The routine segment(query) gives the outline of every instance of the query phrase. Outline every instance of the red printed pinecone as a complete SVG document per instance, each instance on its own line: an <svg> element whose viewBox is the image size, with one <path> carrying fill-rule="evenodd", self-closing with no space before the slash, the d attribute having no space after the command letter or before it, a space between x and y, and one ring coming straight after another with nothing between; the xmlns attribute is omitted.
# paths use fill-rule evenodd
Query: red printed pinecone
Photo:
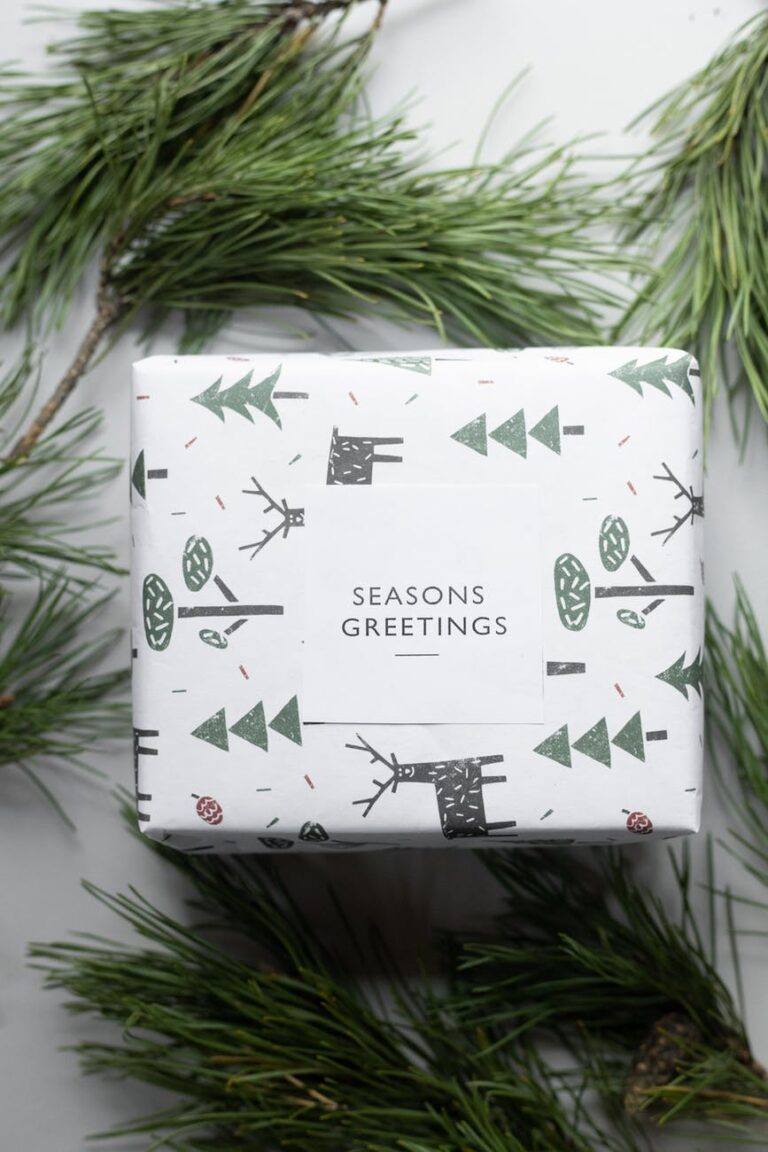
<svg viewBox="0 0 768 1152"><path fill-rule="evenodd" d="M643 812L636 811L629 814L626 821L626 826L628 831L639 834L650 834L653 830L653 825L651 819Z"/></svg>
<svg viewBox="0 0 768 1152"><path fill-rule="evenodd" d="M213 825L217 825L221 823L223 819L223 809L217 800L209 796L203 796L198 798L196 805L196 813L207 823Z"/></svg>

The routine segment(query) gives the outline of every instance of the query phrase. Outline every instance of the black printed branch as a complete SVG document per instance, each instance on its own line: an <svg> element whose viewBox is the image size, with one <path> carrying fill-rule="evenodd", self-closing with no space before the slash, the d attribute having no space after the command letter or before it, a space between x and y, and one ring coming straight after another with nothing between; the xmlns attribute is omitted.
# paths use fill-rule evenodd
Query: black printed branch
<svg viewBox="0 0 768 1152"><path fill-rule="evenodd" d="M704 505L703 494L695 495L692 486L686 487L674 474L666 463L662 462L664 475L654 475L655 479L673 484L677 490L674 497L676 501L682 499L687 502L687 509L683 515L673 515L674 523L667 527L652 532L651 536L663 536L662 545L666 544L671 538L684 524L689 522L693 525L695 518L704 516Z"/></svg>
<svg viewBox="0 0 768 1152"><path fill-rule="evenodd" d="M251 560L274 538L281 533L284 539L288 536L289 531L293 528L303 527L305 511L303 507L290 508L285 497L276 502L256 479L252 475L253 489L244 489L243 494L252 494L264 499L266 503L264 510L265 515L276 511L281 519L270 529L262 528L262 539L239 547L240 551L252 549Z"/></svg>

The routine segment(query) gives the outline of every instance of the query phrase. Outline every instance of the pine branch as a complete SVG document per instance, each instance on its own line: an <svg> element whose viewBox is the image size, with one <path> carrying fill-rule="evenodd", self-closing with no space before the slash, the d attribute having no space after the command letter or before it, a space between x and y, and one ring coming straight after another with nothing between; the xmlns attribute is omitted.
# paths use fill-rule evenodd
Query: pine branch
<svg viewBox="0 0 768 1152"><path fill-rule="evenodd" d="M12 454L22 459L89 364L107 333L143 309L150 325L173 309L189 314L191 339L209 331L233 309L288 303L323 314L350 315L373 310L479 343L578 343L599 340L603 313L617 304L612 276L633 263L597 236L608 195L578 172L567 149L533 150L525 139L497 165L427 172L412 149L417 138L399 113L376 120L359 110L359 99L373 33L344 42L337 25L319 35L317 26L350 3L266 4L256 0L181 0L147 11L89 12L78 18L79 34L54 46L55 78L39 81L9 72L0 99L5 126L0 146L0 232L9 266L0 294L0 308L8 324L30 315L43 326L62 322L74 289L100 254L102 271L96 319L73 364Z"/></svg>
<svg viewBox="0 0 768 1152"><path fill-rule="evenodd" d="M629 170L623 205L626 239L644 250L654 264L618 328L618 336L665 343L694 352L700 361L706 401L705 420L708 427L719 380L732 399L750 389L762 416L768 420L768 324L764 304L768 294L768 271L761 255L768 245L768 212L765 195L766 139L768 135L768 90L764 81L768 64L768 18L761 14L746 25L738 38L640 119L653 118L653 144L641 163Z"/></svg>
<svg viewBox="0 0 768 1152"><path fill-rule="evenodd" d="M486 1030L491 1049L515 1043L519 1035L553 1035L588 1060L595 1051L620 1056L619 1069L605 1089L623 1096L628 1111L649 1110L660 1124L679 1116L731 1119L764 1116L768 1113L768 1077L751 1053L744 1027L727 989L711 962L690 906L690 872L686 854L675 870L684 913L680 925L673 922L661 901L633 881L621 858L588 853L514 851L506 855L482 855L507 895L509 907L491 939L466 944L454 1009L464 1026Z"/></svg>
<svg viewBox="0 0 768 1152"><path fill-rule="evenodd" d="M641 1144L630 1133L604 1131L580 1104L583 1087L573 1075L555 1072L532 1050L521 1046L515 1053L484 1053L475 1036L451 1027L434 1042L432 993L389 1020L374 1011L349 971L340 970L291 903L274 872L253 858L233 860L171 856L198 891L197 907L233 942L233 954L210 943L210 933L184 927L134 893L113 897L87 884L87 889L133 929L138 941L129 945L84 936L78 943L34 944L29 954L47 973L47 986L66 990L72 1010L101 1016L122 1029L115 1043L82 1043L78 1048L85 1070L114 1073L168 1089L179 1095L178 1103L163 1113L120 1128L118 1134L143 1133L165 1147L220 1150L268 1147L337 1152L388 1152L395 1145L410 1152L586 1152L599 1148L615 1152L634 1152Z"/></svg>
<svg viewBox="0 0 768 1152"><path fill-rule="evenodd" d="M112 597L98 595L92 586L73 584L61 575L40 578L34 602L15 626L9 619L7 596L0 617L0 767L18 767L71 824L38 770L51 763L90 772L89 758L96 743L124 736L130 728L128 706L114 698L123 693L129 680L126 670L99 673L94 670L112 651L121 634L118 629L89 639L83 633Z"/></svg>
<svg viewBox="0 0 768 1152"><path fill-rule="evenodd" d="M768 884L768 656L756 617L742 583L737 579L735 613L733 627L724 624L712 606L708 604L705 670L706 695L711 737L718 735L729 753L729 770L726 778L715 740L710 738L709 745L723 793L732 810L738 815L741 827L731 832L739 848L734 850L751 874L764 885Z"/></svg>

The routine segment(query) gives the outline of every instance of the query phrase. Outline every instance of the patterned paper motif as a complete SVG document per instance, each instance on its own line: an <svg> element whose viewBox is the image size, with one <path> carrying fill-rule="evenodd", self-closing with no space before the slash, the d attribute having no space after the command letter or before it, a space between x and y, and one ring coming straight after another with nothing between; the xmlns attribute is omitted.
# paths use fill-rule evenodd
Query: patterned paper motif
<svg viewBox="0 0 768 1152"><path fill-rule="evenodd" d="M136 366L131 488L134 553L134 782L141 830L186 852L390 849L399 845L612 842L696 828L700 798L702 710L702 470L698 368L688 354L666 349L543 349L503 353L477 351L353 356L157 357ZM541 575L543 719L531 723L396 725L305 723L302 714L302 588L312 578L307 549L313 533L306 488L361 487L384 485L471 484L481 502L486 485L534 485L541 510L538 554L521 554L519 563L538 565ZM355 640L349 654L363 668L369 649ZM415 543L391 536L398 555ZM354 561L338 578L355 584ZM440 672L424 660L425 677Z"/></svg>

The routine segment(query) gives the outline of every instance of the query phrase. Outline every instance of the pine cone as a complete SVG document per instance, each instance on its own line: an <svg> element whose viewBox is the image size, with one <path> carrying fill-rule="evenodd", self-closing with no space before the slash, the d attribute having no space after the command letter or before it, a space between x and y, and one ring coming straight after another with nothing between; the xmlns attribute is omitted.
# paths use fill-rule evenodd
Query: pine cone
<svg viewBox="0 0 768 1152"><path fill-rule="evenodd" d="M649 1033L639 1047L625 1084L624 1109L634 1115L649 1104L649 1091L670 1083L679 1073L681 1064L685 1061L688 1048L703 1041L702 1030L687 1016L675 1010L666 1014L654 1023Z"/></svg>

